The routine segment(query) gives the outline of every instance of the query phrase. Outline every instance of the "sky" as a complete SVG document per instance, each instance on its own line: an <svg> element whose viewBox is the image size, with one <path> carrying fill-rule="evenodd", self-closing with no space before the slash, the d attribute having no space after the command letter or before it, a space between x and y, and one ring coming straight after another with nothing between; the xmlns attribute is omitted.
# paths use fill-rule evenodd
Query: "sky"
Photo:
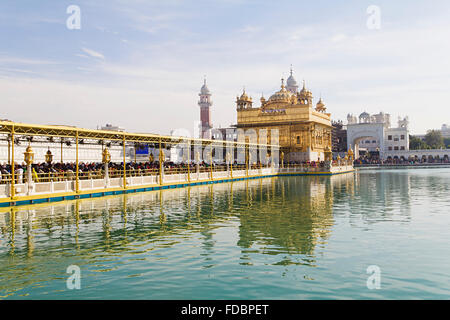
<svg viewBox="0 0 450 320"><path fill-rule="evenodd" d="M409 116L411 134L421 134L450 122L450 4L448 0L420 1L348 0L280 1L232 0L107 0L39 0L1 0L0 8L0 118L27 123L73 125L86 128L96 128L107 123L124 127L127 131L169 134L172 129L186 129L192 133L199 118L198 94L205 76L212 95L212 120L214 127L227 127L236 122L236 97L245 88L257 107L262 93L267 98L280 88L281 79L289 76L290 65L299 84L304 80L316 99L322 97L333 120L346 120L348 113L391 113L394 126L398 117ZM73 16L77 12L67 9L74 5L79 8L79 16ZM379 16L369 9L372 5L379 9Z"/></svg>

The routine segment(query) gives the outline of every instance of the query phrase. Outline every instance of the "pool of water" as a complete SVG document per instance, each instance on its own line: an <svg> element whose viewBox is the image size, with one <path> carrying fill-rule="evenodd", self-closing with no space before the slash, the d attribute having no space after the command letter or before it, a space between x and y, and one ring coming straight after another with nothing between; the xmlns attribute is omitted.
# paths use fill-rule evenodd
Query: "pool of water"
<svg viewBox="0 0 450 320"><path fill-rule="evenodd" d="M356 172L329 177L309 176L271 178L124 195L7 209L0 213L0 299L378 299L450 299L450 169L436 169L360 170ZM67 278L77 276L67 272L69 265L79 269L79 289L69 289ZM366 272L369 266L377 266L377 274ZM378 289L373 288L373 283L379 283Z"/></svg>

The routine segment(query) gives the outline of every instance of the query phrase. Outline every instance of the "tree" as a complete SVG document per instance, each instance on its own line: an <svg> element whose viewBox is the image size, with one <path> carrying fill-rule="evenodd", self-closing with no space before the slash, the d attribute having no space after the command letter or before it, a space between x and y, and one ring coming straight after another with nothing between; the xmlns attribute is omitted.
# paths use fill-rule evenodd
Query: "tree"
<svg viewBox="0 0 450 320"><path fill-rule="evenodd" d="M445 147L444 144L443 138L441 132L438 130L429 130L425 136L425 143L428 145L433 149L439 149Z"/></svg>
<svg viewBox="0 0 450 320"><path fill-rule="evenodd" d="M420 150L427 149L428 146L424 141L417 137L409 135L409 149L412 150Z"/></svg>

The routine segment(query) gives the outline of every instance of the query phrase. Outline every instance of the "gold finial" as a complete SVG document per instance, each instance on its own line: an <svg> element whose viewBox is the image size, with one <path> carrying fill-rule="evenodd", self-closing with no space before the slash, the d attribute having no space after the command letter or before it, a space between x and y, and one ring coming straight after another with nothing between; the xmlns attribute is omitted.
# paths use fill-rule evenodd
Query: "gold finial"
<svg viewBox="0 0 450 320"><path fill-rule="evenodd" d="M105 163L109 163L111 160L111 156L109 151L108 148L105 148L102 153L102 162Z"/></svg>
<svg viewBox="0 0 450 320"><path fill-rule="evenodd" d="M45 156L45 162L49 164L51 164L52 160L53 160L53 156L49 148L48 149L48 150Z"/></svg>
<svg viewBox="0 0 450 320"><path fill-rule="evenodd" d="M284 89L285 87L284 82L284 78L281 78L281 88Z"/></svg>
<svg viewBox="0 0 450 320"><path fill-rule="evenodd" d="M26 152L24 154L24 160L28 166L29 165L32 164L34 159L34 152L33 152L30 144L26 149Z"/></svg>

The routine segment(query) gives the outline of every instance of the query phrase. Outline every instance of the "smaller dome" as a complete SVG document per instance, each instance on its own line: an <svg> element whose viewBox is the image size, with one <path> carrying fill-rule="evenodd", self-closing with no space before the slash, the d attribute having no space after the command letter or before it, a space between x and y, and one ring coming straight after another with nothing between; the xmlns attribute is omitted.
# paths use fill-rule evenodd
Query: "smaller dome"
<svg viewBox="0 0 450 320"><path fill-rule="evenodd" d="M316 105L316 110L321 112L325 112L326 110L325 105L322 99L323 98L320 98Z"/></svg>
<svg viewBox="0 0 450 320"><path fill-rule="evenodd" d="M287 86L290 87L298 87L298 86L297 82L293 76L292 72L292 68L291 71L290 75L287 80Z"/></svg>
<svg viewBox="0 0 450 320"><path fill-rule="evenodd" d="M262 95L260 99L260 100L263 105L266 101L265 97Z"/></svg>
<svg viewBox="0 0 450 320"><path fill-rule="evenodd" d="M320 98L316 105L318 107L324 107L325 105L322 99L323 98Z"/></svg>
<svg viewBox="0 0 450 320"><path fill-rule="evenodd" d="M202 87L201 88L200 93L203 95L209 95L210 93L210 92L206 84L206 79L204 79L204 83Z"/></svg>
<svg viewBox="0 0 450 320"><path fill-rule="evenodd" d="M366 112L364 112L360 114L359 118L366 118L371 116Z"/></svg>
<svg viewBox="0 0 450 320"><path fill-rule="evenodd" d="M301 95L307 95L308 91L306 88L305 82L303 79L303 86L300 92Z"/></svg>
<svg viewBox="0 0 450 320"><path fill-rule="evenodd" d="M244 87L242 95L240 96L238 100L245 101L252 101L252 98L247 95L245 91L245 89Z"/></svg>
<svg viewBox="0 0 450 320"><path fill-rule="evenodd" d="M292 64L290 70L290 75L287 80L287 87L298 87L298 86L297 82L293 76L293 73Z"/></svg>

